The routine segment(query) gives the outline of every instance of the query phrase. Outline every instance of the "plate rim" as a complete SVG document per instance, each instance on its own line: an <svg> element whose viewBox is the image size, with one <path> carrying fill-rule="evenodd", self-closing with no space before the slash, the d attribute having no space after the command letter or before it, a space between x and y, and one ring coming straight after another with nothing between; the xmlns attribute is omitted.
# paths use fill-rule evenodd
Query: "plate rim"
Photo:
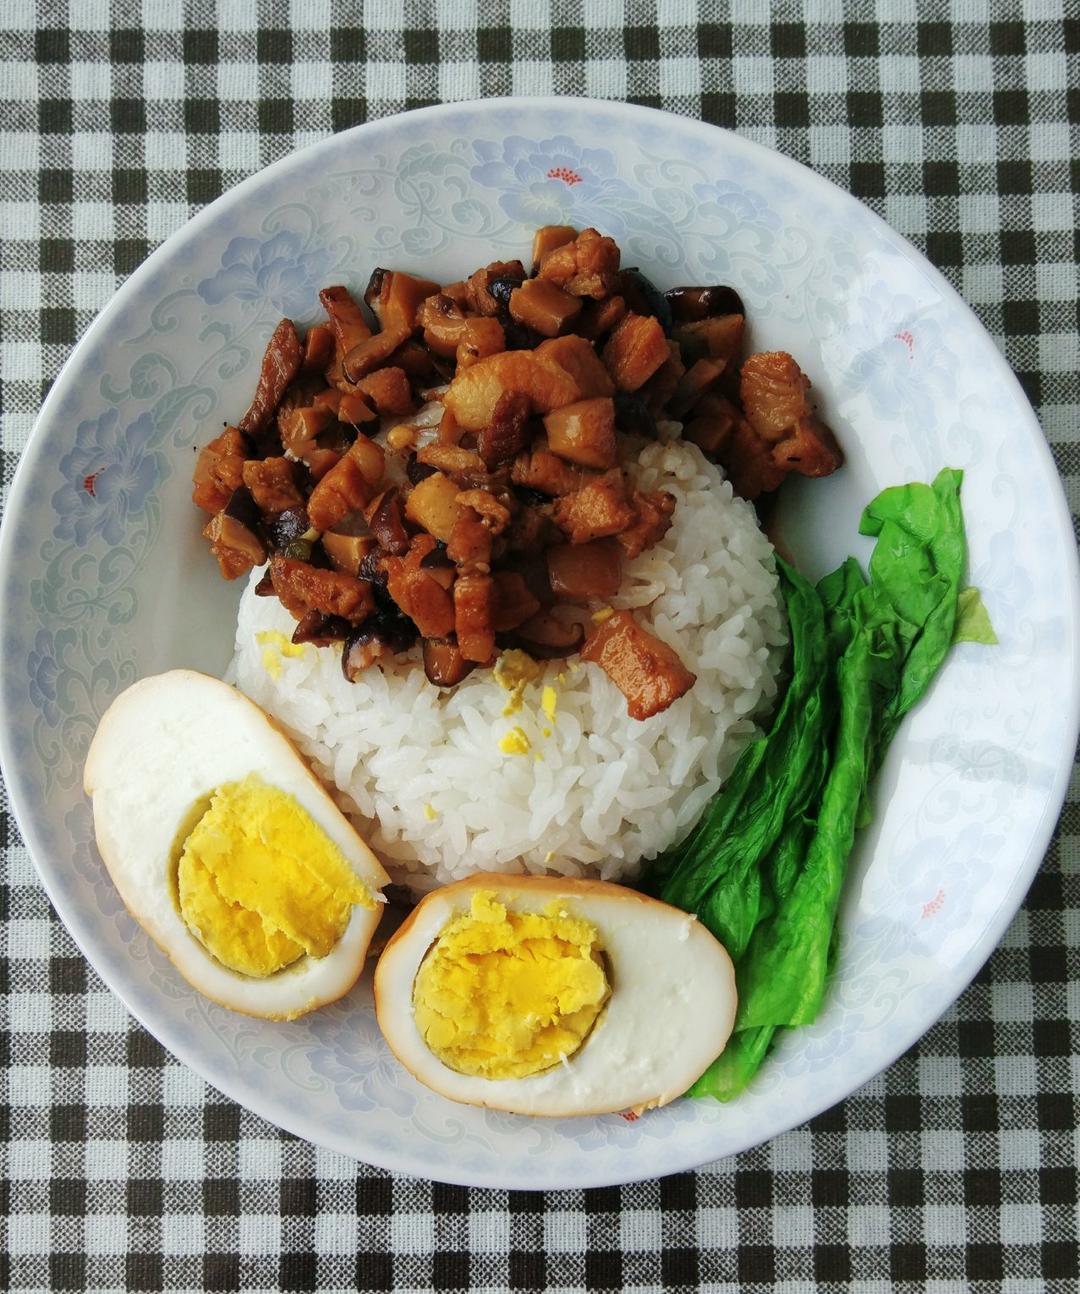
<svg viewBox="0 0 1080 1294"><path fill-rule="evenodd" d="M0 573L15 559L13 516L20 511L44 445L44 428L79 366L82 355L180 243L275 176L298 164L340 147L343 139L357 139L399 128L403 118L420 122L463 114L498 114L499 109L600 111L631 121L664 119L715 148L717 143L753 159L763 157L802 187L854 204L886 240L917 264L937 292L963 312L988 343L999 375L1016 399L1042 468L1057 485L1047 503L1056 534L1072 535L1072 521L1062 483L1040 422L1012 369L980 319L939 269L912 243L854 195L790 156L728 129L663 110L617 101L574 96L502 96L432 105L362 123L295 150L239 182L182 224L131 273L91 322L66 359L36 417L9 488L0 529ZM1026 857L1021 860L998 907L962 958L962 970L950 974L946 995L929 1018L900 1033L842 1093L799 1112L797 1120L781 1118L766 1137L750 1141L744 1150L766 1143L846 1099L886 1069L938 1022L984 966L1020 907L1043 860L1067 793L1080 721L1080 675L1075 667L1068 674L1072 689L1063 701L1066 715L1061 746L1040 819L1033 827ZM0 763L13 815L41 883L67 931L101 979L135 1019L171 1053L209 1085L268 1122L328 1150L389 1171L430 1180L422 1154L404 1144L388 1155L378 1146L361 1154L333 1141L322 1128L294 1109L269 1114L237 1079L207 1073L200 1057L186 1043L160 1037L171 1032L144 1019L109 973L103 973L69 919L32 841L32 805L25 802L17 781L6 774L16 764L5 694L0 690ZM1068 637L1061 651L1075 666L1080 649L1080 564L1075 545L1064 544L1063 558L1068 578L1062 602ZM572 1160L573 1171L546 1182L542 1189L578 1188L649 1180L639 1169L592 1171L586 1157ZM531 1189L531 1185L481 1170L457 1174L442 1171L436 1180L484 1188ZM715 1162L689 1151L666 1157L661 1176ZM0 672L7 668L0 640Z"/></svg>

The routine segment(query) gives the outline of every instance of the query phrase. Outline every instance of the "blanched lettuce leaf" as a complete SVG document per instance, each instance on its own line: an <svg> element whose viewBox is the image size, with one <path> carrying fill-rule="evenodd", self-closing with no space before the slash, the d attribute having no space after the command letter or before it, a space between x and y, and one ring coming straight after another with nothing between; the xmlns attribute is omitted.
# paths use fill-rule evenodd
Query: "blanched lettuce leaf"
<svg viewBox="0 0 1080 1294"><path fill-rule="evenodd" d="M855 832L867 820L869 784L904 715L925 694L955 639L996 641L977 591L961 589L967 551L959 496L963 473L945 468L931 485L916 483L885 490L865 509L859 530L876 538L867 580L851 558L814 587L778 558L792 638L789 687L768 734L747 748L727 783L684 844L657 859L642 884L651 892L697 915L726 946L735 963L740 998L735 1031L726 1049L690 1092L730 1100L747 1085L764 1059L778 1029L810 1023L819 1013L832 963L837 912Z"/></svg>
<svg viewBox="0 0 1080 1294"><path fill-rule="evenodd" d="M775 1031L772 1027L743 1029L733 1034L726 1048L689 1090L688 1095L696 1097L712 1097L721 1101L731 1101L743 1091L762 1063L771 1045Z"/></svg>
<svg viewBox="0 0 1080 1294"><path fill-rule="evenodd" d="M810 1023L816 1016L824 994L829 962L829 947L847 861L853 843L862 796L870 772L881 692L874 680L887 658L875 656L874 635L861 626L838 662L840 720L832 751L832 763L800 870L772 916L758 927L740 968L738 1029Z"/></svg>
<svg viewBox="0 0 1080 1294"><path fill-rule="evenodd" d="M942 469L931 486L917 483L885 490L866 508L860 523L860 533L878 537L869 565L871 583L884 622L891 622L905 660L899 688L887 706L880 735L887 745L905 713L923 696L951 644L966 556L966 545L959 496L963 473L955 469Z"/></svg>

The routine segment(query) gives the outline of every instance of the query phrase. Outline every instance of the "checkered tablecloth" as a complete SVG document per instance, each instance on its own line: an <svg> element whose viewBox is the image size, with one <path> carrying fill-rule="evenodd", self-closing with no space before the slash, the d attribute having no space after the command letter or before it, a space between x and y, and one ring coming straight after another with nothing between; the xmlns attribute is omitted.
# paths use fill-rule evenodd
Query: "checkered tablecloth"
<svg viewBox="0 0 1080 1294"><path fill-rule="evenodd" d="M887 1073L814 1122L751 1152L693 1173L622 1188L529 1194L455 1188L396 1177L312 1148L239 1109L162 1051L97 980L53 913L0 798L0 1058L2 1163L0 1287L24 1290L595 1289L1052 1291L1076 1288L1080 1053L1080 785L1075 782L1056 837L1026 902L988 966L948 1016ZM500 94L578 94L630 99L722 124L795 157L853 192L927 252L976 310L1019 375L1042 420L1074 511L1080 510L1077 197L1080 187L1080 11L1075 0L835 1L768 6L663 0L530 0L340 3L336 0L5 0L0 6L0 348L3 484L8 485L42 397L77 339L127 274L198 208L262 166L334 130L425 103Z"/></svg>

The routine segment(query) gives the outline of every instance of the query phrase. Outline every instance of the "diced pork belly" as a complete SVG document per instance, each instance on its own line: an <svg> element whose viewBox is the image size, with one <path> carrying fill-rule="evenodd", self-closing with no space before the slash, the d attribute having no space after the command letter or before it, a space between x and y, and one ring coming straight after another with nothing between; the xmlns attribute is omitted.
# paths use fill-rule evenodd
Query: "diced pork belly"
<svg viewBox="0 0 1080 1294"><path fill-rule="evenodd" d="M320 479L338 460L340 456L337 451L319 446L316 437L334 424L334 413L324 405L294 408L278 414L278 429L286 455L306 464L316 480Z"/></svg>
<svg viewBox="0 0 1080 1294"><path fill-rule="evenodd" d="M390 557L387 561L387 590L404 614L412 619L423 637L444 638L453 632L455 623L454 603L450 593L428 572L421 570L397 569L395 564L404 560Z"/></svg>
<svg viewBox="0 0 1080 1294"><path fill-rule="evenodd" d="M616 461L615 413L613 400L609 397L595 397L565 406L546 415L544 423L550 449L562 458L585 467L603 470L613 467Z"/></svg>
<svg viewBox="0 0 1080 1294"><path fill-rule="evenodd" d="M571 226L563 226L549 225L539 227L534 234L532 246L532 262L534 271L538 269L545 256L551 251L573 241L578 236L578 230Z"/></svg>
<svg viewBox="0 0 1080 1294"><path fill-rule="evenodd" d="M620 250L612 238L598 234L597 230L590 228L581 232L574 240L562 244L547 252L540 262L538 277L548 280L572 296L601 299L610 295L615 285L620 263Z"/></svg>
<svg viewBox="0 0 1080 1294"><path fill-rule="evenodd" d="M611 377L591 343L585 338L572 334L550 339L539 345L534 353L542 365L554 365L572 377L579 393L573 399L578 400L614 395L614 388ZM570 401L552 401L545 405L536 401L537 412L546 413Z"/></svg>
<svg viewBox="0 0 1080 1294"><path fill-rule="evenodd" d="M493 546L493 535L491 529L485 525L479 514L469 507L461 507L453 526L446 546L447 558L462 567L490 564Z"/></svg>
<svg viewBox="0 0 1080 1294"><path fill-rule="evenodd" d="M508 527L512 518L512 510L489 490L477 488L462 491L456 498L459 505L475 512L493 536L501 535Z"/></svg>
<svg viewBox="0 0 1080 1294"><path fill-rule="evenodd" d="M633 489L631 493L631 503L635 512L635 519L632 525L618 533L617 539L627 558L631 560L656 543L665 535L670 527L676 502L675 496L666 491L655 491L645 492Z"/></svg>
<svg viewBox="0 0 1080 1294"><path fill-rule="evenodd" d="M667 339L659 322L655 317L628 313L612 332L603 350L603 360L617 388L622 391L636 391L669 360L670 354Z"/></svg>
<svg viewBox="0 0 1080 1294"><path fill-rule="evenodd" d="M434 468L449 475L460 475L466 473L480 473L484 471L484 464L477 452L457 445L435 443L424 446L417 453L417 463Z"/></svg>
<svg viewBox="0 0 1080 1294"><path fill-rule="evenodd" d="M405 511L408 520L444 543L449 541L461 511L461 505L456 501L461 489L456 482L439 470L418 483L410 493L406 502Z"/></svg>
<svg viewBox="0 0 1080 1294"><path fill-rule="evenodd" d="M361 510L372 497L383 470L383 452L380 447L361 434L345 454L317 483L308 501L308 512L312 526L319 531L331 529L352 512Z"/></svg>
<svg viewBox="0 0 1080 1294"><path fill-rule="evenodd" d="M665 710L694 684L696 676L688 670L670 647L637 623L629 611L620 609L589 633L581 653L583 659L596 663L604 670L627 699L629 716L639 720L646 719Z"/></svg>
<svg viewBox="0 0 1080 1294"><path fill-rule="evenodd" d="M572 543L581 543L618 534L634 525L637 518L636 510L628 497L626 483L621 470L615 468L587 482L580 490L559 499L555 506L554 519Z"/></svg>
<svg viewBox="0 0 1080 1294"><path fill-rule="evenodd" d="M501 323L496 318L476 317L467 320L460 340L455 350L456 371L460 372L481 360L505 351L506 347L506 337Z"/></svg>
<svg viewBox="0 0 1080 1294"><path fill-rule="evenodd" d="M305 562L275 554L270 561L270 575L275 593L286 608L298 620L311 611L338 616L352 623L359 623L374 609L374 602L370 583L339 571L317 568Z"/></svg>
<svg viewBox="0 0 1080 1294"><path fill-rule="evenodd" d="M751 501L778 488L786 474L786 469L775 463L771 445L755 432L745 418L737 417L716 457L731 481L735 493L741 497Z"/></svg>
<svg viewBox="0 0 1080 1294"><path fill-rule="evenodd" d="M441 576L454 577L453 569L426 569L423 563L436 549L436 539L426 534L413 537L406 557L384 557L382 565L387 577L387 591L402 612L412 620L423 637L446 638L453 632L455 617L453 599Z"/></svg>
<svg viewBox="0 0 1080 1294"><path fill-rule="evenodd" d="M546 225L534 235L532 277L520 261L492 261L461 281L443 285L399 271L374 270L362 303L341 285L320 293L328 318L299 337L291 321L282 319L268 343L251 408L201 452L194 473L193 500L212 516L205 530L225 577L235 578L274 553L257 593L278 596L297 621L294 642L345 642L341 664L347 679L423 637L427 678L446 687L497 655L496 633L542 659L573 654L586 639L581 607L618 596L624 565L661 540L671 524L676 497L631 486L624 460L638 441L662 439L665 418L684 421L683 435L724 467L737 492L751 499L776 488L787 472L827 475L842 461L836 440L809 406L807 378L786 352L765 352L741 362L745 310L734 289L684 286L663 295L636 270L620 270L620 248L596 230ZM620 611L592 632L584 656L601 664L624 691L635 718L657 713L695 681L675 654ZM442 402L442 420L391 426L384 450L370 438L382 418L407 418L419 400ZM405 471L386 476L388 451ZM285 557L312 548L310 562Z"/></svg>
<svg viewBox="0 0 1080 1294"><path fill-rule="evenodd" d="M226 427L222 433L207 444L199 453L194 472L192 498L196 506L209 513L217 513L227 505L234 492L243 482L244 464L250 450L246 436L237 427Z"/></svg>
<svg viewBox="0 0 1080 1294"><path fill-rule="evenodd" d="M506 392L516 392L529 397L532 408L541 414L582 397L581 388L571 375L556 363L546 363L538 358L539 351L506 351L481 360L456 375L444 398L444 403L462 429L478 431L490 424L498 401Z"/></svg>
<svg viewBox="0 0 1080 1294"><path fill-rule="evenodd" d="M588 474L570 464L550 451L546 441L540 438L533 444L532 448L515 459L511 469L511 479L513 483L550 495L557 496L570 494L580 489Z"/></svg>
<svg viewBox="0 0 1080 1294"><path fill-rule="evenodd" d="M814 415L798 420L791 430L790 434L773 446L772 458L777 467L798 472L806 477L817 478L829 475L841 466L843 459L838 443L830 428Z"/></svg>
<svg viewBox="0 0 1080 1294"><path fill-rule="evenodd" d="M793 358L785 352L763 352L748 356L742 366L740 378L740 397L745 415L752 428L767 441L774 443L784 438L789 429L812 412L807 395L810 384Z"/></svg>
<svg viewBox="0 0 1080 1294"><path fill-rule="evenodd" d="M458 577L453 587L456 638L464 660L482 663L491 659L495 649L494 625L495 601L495 588L493 579L488 573L464 573Z"/></svg>
<svg viewBox="0 0 1080 1294"><path fill-rule="evenodd" d="M222 576L228 580L236 579L266 561L266 547L254 530L238 518L223 510L213 516L201 532L210 542L211 551L218 563Z"/></svg>
<svg viewBox="0 0 1080 1294"><path fill-rule="evenodd" d="M406 373L400 367L385 367L377 370L360 379L357 385L359 391L374 408L379 415L405 415L413 412L414 406L411 388Z"/></svg>
<svg viewBox="0 0 1080 1294"><path fill-rule="evenodd" d="M743 363L740 379L740 394L746 418L752 428L770 446L772 463L782 472L793 471L812 477L828 476L842 464L842 455L833 433L813 412L807 394L810 383L792 357L784 352L766 352L749 356Z"/></svg>
<svg viewBox="0 0 1080 1294"><path fill-rule="evenodd" d="M243 483L247 488L260 512L266 516L273 516L292 509L304 507L304 498L296 484L294 463L284 456L258 460L249 460L243 464Z"/></svg>

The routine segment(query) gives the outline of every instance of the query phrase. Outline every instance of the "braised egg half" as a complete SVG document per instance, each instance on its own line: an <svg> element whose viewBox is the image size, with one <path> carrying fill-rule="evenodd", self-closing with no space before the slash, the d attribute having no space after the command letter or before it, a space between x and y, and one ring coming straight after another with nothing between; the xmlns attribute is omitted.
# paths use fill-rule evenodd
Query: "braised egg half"
<svg viewBox="0 0 1080 1294"><path fill-rule="evenodd" d="M253 1016L288 1020L342 996L358 979L384 903L380 891L390 878L285 736L260 709L231 686L196 672L178 669L137 682L114 701L100 721L85 764L84 789L92 799L95 834L100 853L125 905L194 988L222 1005Z"/></svg>
<svg viewBox="0 0 1080 1294"><path fill-rule="evenodd" d="M621 886L599 881L487 873L457 882L426 895L389 941L375 969L375 995L378 1023L395 1057L422 1083L452 1100L528 1115L567 1116L643 1109L663 1105L685 1092L723 1049L735 1024L736 996L734 970L725 948L692 916Z"/></svg>

